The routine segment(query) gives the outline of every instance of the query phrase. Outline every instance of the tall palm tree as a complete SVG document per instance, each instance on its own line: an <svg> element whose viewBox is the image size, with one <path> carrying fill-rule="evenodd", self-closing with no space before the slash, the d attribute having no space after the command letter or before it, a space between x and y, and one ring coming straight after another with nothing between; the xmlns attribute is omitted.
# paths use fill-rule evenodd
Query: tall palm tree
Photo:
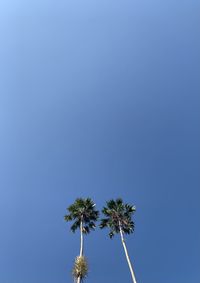
<svg viewBox="0 0 200 283"><path fill-rule="evenodd" d="M128 264L131 274L133 282L133 283L137 283L131 262L126 245L125 240L124 234L128 234L133 233L134 229L134 223L132 220L132 216L136 209L135 206L123 203L122 199L118 198L118 199L109 201L108 200L106 208L105 206L102 211L106 218L101 219L100 228L102 229L106 227L110 229L109 235L111 239L116 233L120 233L122 243L125 253Z"/></svg>
<svg viewBox="0 0 200 283"><path fill-rule="evenodd" d="M84 265L84 270L87 269L86 266L83 255L84 251L84 233L85 235L89 233L90 233L90 231L95 229L96 225L95 224L99 216L99 212L95 209L95 203L89 198L83 199L85 198L77 198L74 203L67 208L68 214L64 216L65 221L74 221L71 227L71 231L74 232L78 229L80 229L80 254L75 263L75 266L82 264L83 267ZM84 276L81 273L77 275L77 283L81 282ZM87 272L86 270L85 275Z"/></svg>

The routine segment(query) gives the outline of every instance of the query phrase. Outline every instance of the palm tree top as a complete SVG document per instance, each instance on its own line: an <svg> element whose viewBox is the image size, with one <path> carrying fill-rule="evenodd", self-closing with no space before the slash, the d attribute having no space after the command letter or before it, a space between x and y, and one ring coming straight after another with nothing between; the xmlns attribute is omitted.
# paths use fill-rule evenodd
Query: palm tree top
<svg viewBox="0 0 200 283"><path fill-rule="evenodd" d="M106 227L110 229L109 235L111 239L115 234L120 232L120 228L124 234L129 234L134 232L134 223L132 220L132 216L133 214L136 210L135 206L128 204L124 203L122 199L120 198L115 199L117 200L111 200L107 202L107 206L102 209L102 213L107 217L102 219L101 218L100 228L102 229Z"/></svg>
<svg viewBox="0 0 200 283"><path fill-rule="evenodd" d="M94 230L96 226L95 223L99 217L99 211L95 209L95 204L92 200L91 198L77 198L74 203L67 208L68 214L64 216L65 221L71 221L75 220L71 227L72 232L74 232L78 229L80 229L81 221L83 225L83 233L87 234L92 230Z"/></svg>

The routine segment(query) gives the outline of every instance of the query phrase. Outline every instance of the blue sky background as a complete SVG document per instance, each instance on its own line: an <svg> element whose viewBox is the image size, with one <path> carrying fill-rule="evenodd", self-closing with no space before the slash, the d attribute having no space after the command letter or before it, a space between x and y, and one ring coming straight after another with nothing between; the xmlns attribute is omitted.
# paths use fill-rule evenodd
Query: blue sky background
<svg viewBox="0 0 200 283"><path fill-rule="evenodd" d="M90 0L49 0L21 1L8 0L0 2L0 228L0 283L72 283L71 272L73 259L79 253L79 234L72 235L69 231L69 226L64 221L65 208L71 204L77 196L92 197L100 210L106 200L120 196L127 202L135 204L137 209L135 216L136 229L134 234L126 239L139 283L200 283L200 240L199 207L200 165L200 32L200 2L194 0L168 1ZM98 231L86 237L86 252L90 265L89 283L112 283L132 282L119 237L109 241L106 231Z"/></svg>

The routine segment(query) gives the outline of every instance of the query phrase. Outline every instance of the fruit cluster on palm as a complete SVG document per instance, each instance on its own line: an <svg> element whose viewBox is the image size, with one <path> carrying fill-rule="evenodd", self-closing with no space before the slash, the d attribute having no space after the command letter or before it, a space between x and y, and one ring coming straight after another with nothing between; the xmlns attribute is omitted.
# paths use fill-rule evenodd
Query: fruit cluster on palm
<svg viewBox="0 0 200 283"><path fill-rule="evenodd" d="M95 205L93 201L89 198L84 199L78 197L72 205L67 208L69 214L65 215L64 219L67 221L74 221L71 227L72 232L75 232L78 228L80 231L80 236L81 240L80 247L80 254L76 257L73 269L73 274L75 282L79 283L83 281L88 273L88 264L83 252L84 250L84 235L95 229L97 221L99 217L99 211L95 209ZM99 225L101 229L105 228L109 228L109 235L111 239L115 234L120 234L122 243L128 264L130 271L133 283L137 283L126 245L125 240L125 234L129 234L134 232L134 223L132 220L132 216L135 211L135 206L123 203L122 199L119 198L115 200L111 200L107 202L105 207L103 207L102 212L106 218L102 218Z"/></svg>

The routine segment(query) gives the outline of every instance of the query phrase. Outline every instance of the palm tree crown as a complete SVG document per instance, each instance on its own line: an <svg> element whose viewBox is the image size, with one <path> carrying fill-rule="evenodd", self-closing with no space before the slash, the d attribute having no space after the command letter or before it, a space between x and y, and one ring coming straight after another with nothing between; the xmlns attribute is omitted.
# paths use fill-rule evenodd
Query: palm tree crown
<svg viewBox="0 0 200 283"><path fill-rule="evenodd" d="M82 198L77 198L74 203L67 208L69 214L65 215L64 217L65 221L70 221L74 220L74 222L71 227L72 232L74 232L81 227L81 221L83 225L82 230L83 234L87 234L92 230L94 230L96 226L95 223L97 220L99 216L99 212L95 209L95 203L89 198L84 199Z"/></svg>
<svg viewBox="0 0 200 283"><path fill-rule="evenodd" d="M135 206L130 205L128 204L124 204L122 199L120 198L119 198L115 200L111 200L107 202L107 206L103 208L102 212L107 217L102 219L101 218L100 228L102 229L106 227L110 229L109 235L111 239L116 233L120 233L120 228L123 233L128 234L133 233L134 229L134 223L132 220L132 216L136 209Z"/></svg>

